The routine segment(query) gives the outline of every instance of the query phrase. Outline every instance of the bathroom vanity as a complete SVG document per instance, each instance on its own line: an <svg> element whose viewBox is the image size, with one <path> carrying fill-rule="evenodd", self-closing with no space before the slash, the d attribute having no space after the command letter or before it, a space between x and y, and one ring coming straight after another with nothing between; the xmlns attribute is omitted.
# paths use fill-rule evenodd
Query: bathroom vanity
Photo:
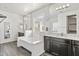
<svg viewBox="0 0 79 59"><path fill-rule="evenodd" d="M78 21L79 17L79 12L77 11L68 11L70 12L65 12L64 14L64 12L58 15L58 21L52 24L56 24L52 26L54 27L50 27L53 28L53 31L47 33L50 33L48 34L45 33L44 38L44 49L45 51L50 53L51 54L59 56L79 56L79 36L78 38L79 34L79 19ZM55 34L55 33L53 32L60 33L56 35ZM52 33L54 34L51 34ZM67 35L64 35L65 34Z"/></svg>
<svg viewBox="0 0 79 59"><path fill-rule="evenodd" d="M44 50L49 53L57 56L79 56L79 41L77 40L68 39L55 37L51 36L44 36Z"/></svg>

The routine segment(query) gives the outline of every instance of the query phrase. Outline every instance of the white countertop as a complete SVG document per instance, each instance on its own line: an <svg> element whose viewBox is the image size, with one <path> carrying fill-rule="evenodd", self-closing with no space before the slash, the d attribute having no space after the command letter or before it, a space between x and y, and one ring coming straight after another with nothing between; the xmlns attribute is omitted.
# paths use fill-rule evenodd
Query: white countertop
<svg viewBox="0 0 79 59"><path fill-rule="evenodd" d="M45 33L44 37L45 36L47 36L59 38L69 39L74 40L79 40L79 37L76 35L69 35L65 34L62 36L57 33L53 33L51 34Z"/></svg>

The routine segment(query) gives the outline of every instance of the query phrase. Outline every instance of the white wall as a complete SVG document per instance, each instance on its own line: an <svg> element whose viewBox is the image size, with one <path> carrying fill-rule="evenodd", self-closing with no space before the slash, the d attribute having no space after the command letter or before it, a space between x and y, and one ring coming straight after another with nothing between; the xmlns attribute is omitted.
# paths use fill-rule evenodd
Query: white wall
<svg viewBox="0 0 79 59"><path fill-rule="evenodd" d="M14 41L15 41L18 33L16 32L20 31L19 26L19 24L22 19L22 17L16 14L7 12L5 11L0 10L0 14L6 15L8 17L1 23L0 24L0 44L3 43ZM9 22L10 24L10 38L8 39L4 39L4 22Z"/></svg>
<svg viewBox="0 0 79 59"><path fill-rule="evenodd" d="M32 20L33 20L31 16L31 14L30 14L24 17L24 30L28 30L28 29L32 28L32 22L33 24Z"/></svg>
<svg viewBox="0 0 79 59"><path fill-rule="evenodd" d="M75 34L76 36L79 35L79 10L72 10L74 11L70 11L63 13L59 14L58 19L58 26L59 24L58 28L58 32L62 33L67 34L67 17L68 15L72 15L76 14L77 16L76 15L77 21L77 34ZM72 35L74 34L69 34Z"/></svg>
<svg viewBox="0 0 79 59"><path fill-rule="evenodd" d="M50 21L46 21L47 23L45 24L48 24L49 30L48 32L51 33L52 32L56 32L56 28L58 24L57 25L58 21L58 17L59 16L55 15L53 16L49 19L48 20Z"/></svg>

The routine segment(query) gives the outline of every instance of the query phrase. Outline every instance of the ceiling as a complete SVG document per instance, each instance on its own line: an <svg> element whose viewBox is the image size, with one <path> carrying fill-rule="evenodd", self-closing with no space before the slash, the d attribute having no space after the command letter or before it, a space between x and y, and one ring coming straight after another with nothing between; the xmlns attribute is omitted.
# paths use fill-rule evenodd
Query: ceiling
<svg viewBox="0 0 79 59"><path fill-rule="evenodd" d="M0 10L1 10L14 13L21 15L24 15L34 10L42 7L50 3L0 3Z"/></svg>
<svg viewBox="0 0 79 59"><path fill-rule="evenodd" d="M49 5L49 3L0 3L0 10L11 12L11 13L15 13L20 15L24 15L37 9L43 7L47 5ZM53 15L51 16L59 14L61 12L57 11L56 12L56 7L59 7L68 3L52 3L52 5L50 5L49 11L51 12L49 13ZM74 10L79 10L79 3L70 3L70 7L62 10L60 11L64 12Z"/></svg>
<svg viewBox="0 0 79 59"><path fill-rule="evenodd" d="M49 9L51 14L56 14L57 13L58 14L69 11L75 10L79 10L79 3L57 3L53 5L51 5ZM60 10L56 11L57 6L58 7L62 7L63 5L67 5L65 4L69 4L71 5L67 8L64 8Z"/></svg>

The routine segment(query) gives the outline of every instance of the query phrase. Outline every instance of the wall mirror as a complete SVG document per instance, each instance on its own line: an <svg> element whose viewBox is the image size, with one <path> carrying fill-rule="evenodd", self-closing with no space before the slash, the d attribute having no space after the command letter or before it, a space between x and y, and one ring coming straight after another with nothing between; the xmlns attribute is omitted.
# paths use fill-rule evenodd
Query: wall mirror
<svg viewBox="0 0 79 59"><path fill-rule="evenodd" d="M77 20L76 15L71 15L67 16L67 33L70 34L76 34L77 32Z"/></svg>
<svg viewBox="0 0 79 59"><path fill-rule="evenodd" d="M4 37L5 39L10 38L10 23L8 22L4 22Z"/></svg>

